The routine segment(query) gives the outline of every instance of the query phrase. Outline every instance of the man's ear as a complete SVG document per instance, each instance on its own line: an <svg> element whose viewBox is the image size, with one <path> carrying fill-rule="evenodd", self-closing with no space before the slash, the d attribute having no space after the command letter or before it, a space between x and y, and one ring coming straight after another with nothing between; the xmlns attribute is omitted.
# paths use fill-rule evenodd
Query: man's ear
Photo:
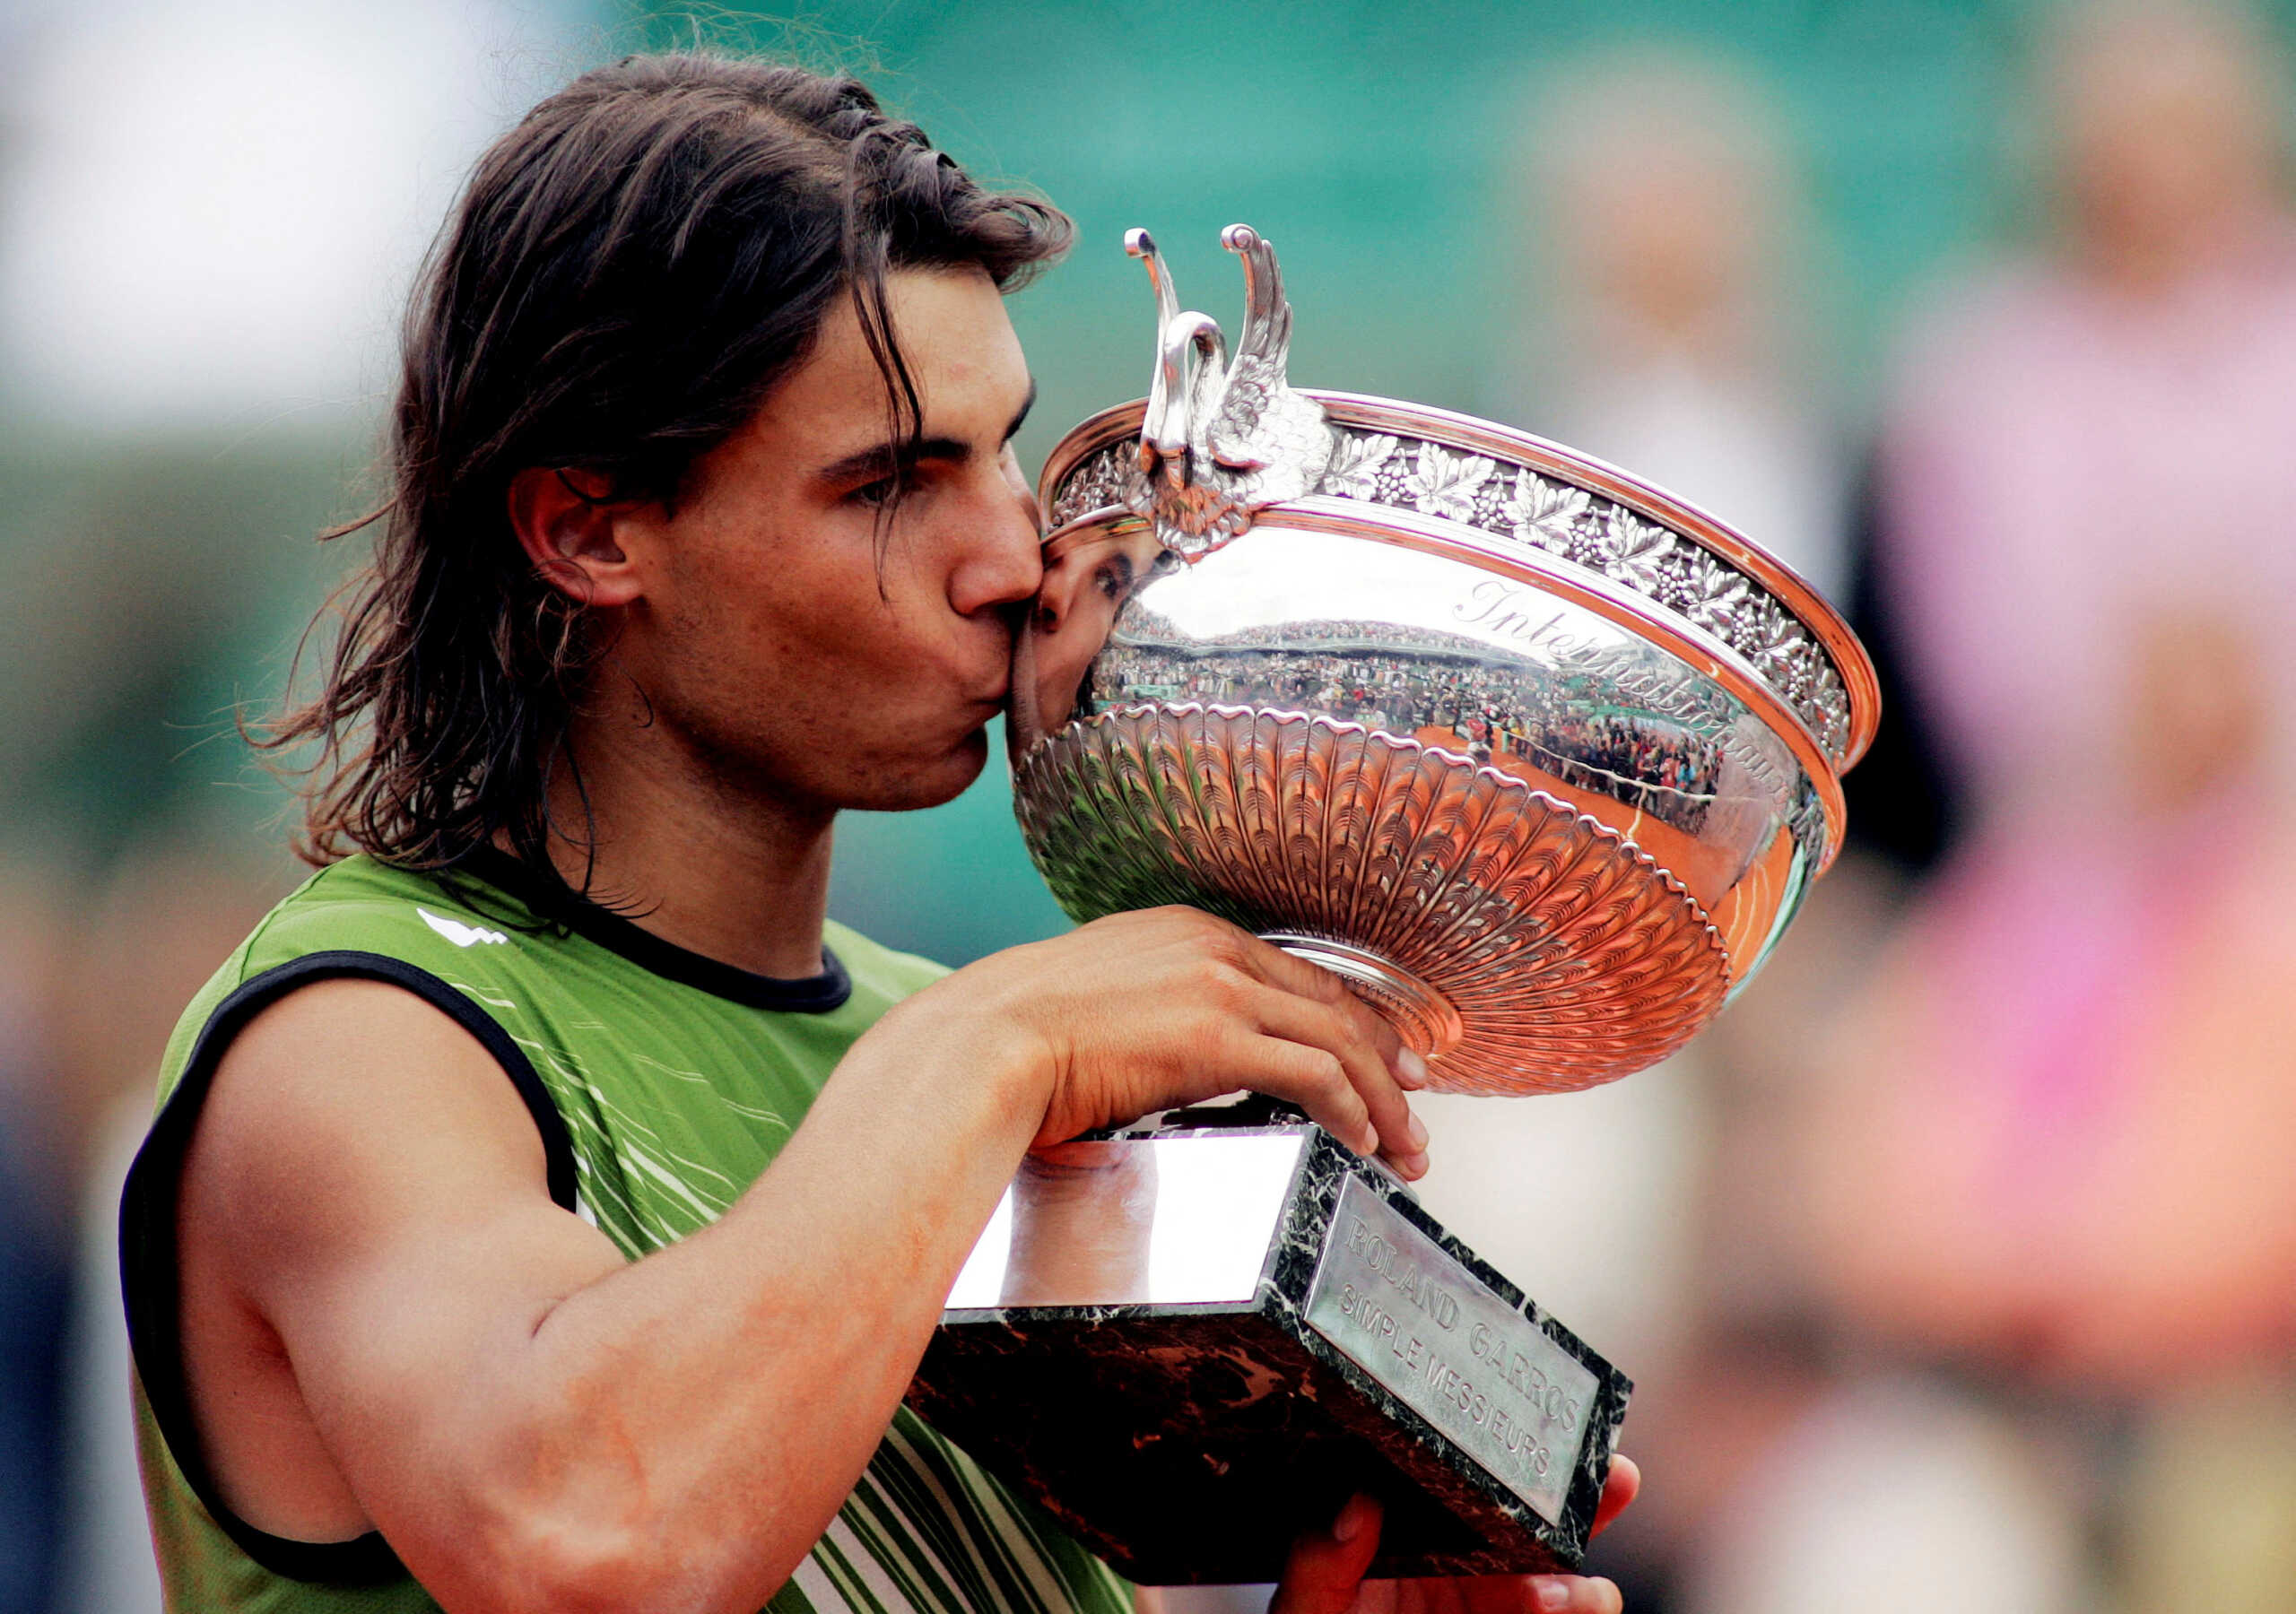
<svg viewBox="0 0 2296 1614"><path fill-rule="evenodd" d="M617 540L616 506L606 500L607 483L596 473L570 469L531 467L514 474L507 497L508 516L522 547L543 578L583 605L604 607L628 605L641 592L636 572Z"/></svg>

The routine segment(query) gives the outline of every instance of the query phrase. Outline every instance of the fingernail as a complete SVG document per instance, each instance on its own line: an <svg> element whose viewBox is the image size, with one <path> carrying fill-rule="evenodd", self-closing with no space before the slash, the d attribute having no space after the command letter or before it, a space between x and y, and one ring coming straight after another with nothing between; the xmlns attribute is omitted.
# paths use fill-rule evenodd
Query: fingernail
<svg viewBox="0 0 2296 1614"><path fill-rule="evenodd" d="M1404 1157L1396 1163L1400 1174L1408 1179L1414 1181L1425 1176L1429 1168L1429 1156L1424 1152L1419 1152Z"/></svg>
<svg viewBox="0 0 2296 1614"><path fill-rule="evenodd" d="M1335 1540L1344 1543L1352 1540L1361 1534L1367 1523L1368 1501L1364 1497L1359 1496L1352 1498L1344 1506L1334 1523L1332 1533Z"/></svg>
<svg viewBox="0 0 2296 1614"><path fill-rule="evenodd" d="M1571 1601L1570 1586L1561 1580L1542 1578L1537 1584L1537 1596L1539 1608L1549 1610L1563 1610L1568 1609Z"/></svg>
<svg viewBox="0 0 2296 1614"><path fill-rule="evenodd" d="M1406 1111L1406 1132L1414 1151L1423 1152L1427 1149L1430 1140L1428 1132L1421 1119L1416 1115Z"/></svg>
<svg viewBox="0 0 2296 1614"><path fill-rule="evenodd" d="M1408 1089L1415 1090L1424 1088L1428 1079L1428 1069L1423 1058L1414 1051L1406 1048L1400 1051L1396 1061L1396 1072L1398 1084Z"/></svg>

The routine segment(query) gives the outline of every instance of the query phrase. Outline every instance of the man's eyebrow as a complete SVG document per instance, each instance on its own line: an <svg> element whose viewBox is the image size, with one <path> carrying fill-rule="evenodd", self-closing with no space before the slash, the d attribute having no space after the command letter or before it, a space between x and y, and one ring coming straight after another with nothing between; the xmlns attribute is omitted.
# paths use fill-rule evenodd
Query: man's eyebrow
<svg viewBox="0 0 2296 1614"><path fill-rule="evenodd" d="M1027 394L1004 432L1002 441L1008 442L1019 433L1036 404L1039 395L1039 385L1035 377L1031 375Z"/></svg>
<svg viewBox="0 0 2296 1614"><path fill-rule="evenodd" d="M839 483L855 481L872 481L898 473L903 466L923 459L962 459L970 455L970 447L949 438L926 438L905 442L875 444L846 456L821 468L815 474L822 483Z"/></svg>
<svg viewBox="0 0 2296 1614"><path fill-rule="evenodd" d="M870 480L896 473L904 465L929 460L961 462L971 456L971 445L948 437L922 437L900 444L879 443L851 453L822 467L816 474L822 482L840 482L857 479ZM1038 385L1032 377L1027 395L999 441L1007 443L1022 429L1038 397Z"/></svg>

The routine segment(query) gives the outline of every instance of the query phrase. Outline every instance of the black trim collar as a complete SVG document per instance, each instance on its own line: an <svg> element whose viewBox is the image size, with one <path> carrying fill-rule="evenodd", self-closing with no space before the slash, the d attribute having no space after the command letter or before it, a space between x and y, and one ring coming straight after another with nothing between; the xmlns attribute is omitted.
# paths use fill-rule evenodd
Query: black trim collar
<svg viewBox="0 0 2296 1614"><path fill-rule="evenodd" d="M825 942L822 947L823 971L811 977L776 977L749 971L673 943L572 890L552 872L546 874L494 847L485 846L465 855L450 872L468 875L495 888L522 904L537 920L562 926L661 976L749 1007L784 1012L818 1014L840 1009L851 996L852 984L845 967Z"/></svg>

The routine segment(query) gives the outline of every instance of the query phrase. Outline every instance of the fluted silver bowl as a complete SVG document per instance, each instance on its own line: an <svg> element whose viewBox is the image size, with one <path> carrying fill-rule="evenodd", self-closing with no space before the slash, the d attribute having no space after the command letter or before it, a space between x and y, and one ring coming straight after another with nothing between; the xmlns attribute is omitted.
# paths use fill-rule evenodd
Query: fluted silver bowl
<svg viewBox="0 0 2296 1614"><path fill-rule="evenodd" d="M1211 910L1343 974L1429 1058L1435 1088L1492 1094L1578 1089L1639 1070L1683 1046L1762 963L1842 840L1841 774L1866 749L1879 716L1873 666L1839 614L1790 570L1709 515L1593 458L1483 421L1385 399L1291 388L1282 376L1290 317L1266 244L1239 226L1227 239L1246 261L1251 306L1233 363L1208 318L1178 311L1146 238L1161 308L1159 371L1150 398L1100 412L1067 435L1044 467L1046 584L1018 652L1012 725L1016 811L1033 859L1062 906L1077 919L1171 901Z"/></svg>

